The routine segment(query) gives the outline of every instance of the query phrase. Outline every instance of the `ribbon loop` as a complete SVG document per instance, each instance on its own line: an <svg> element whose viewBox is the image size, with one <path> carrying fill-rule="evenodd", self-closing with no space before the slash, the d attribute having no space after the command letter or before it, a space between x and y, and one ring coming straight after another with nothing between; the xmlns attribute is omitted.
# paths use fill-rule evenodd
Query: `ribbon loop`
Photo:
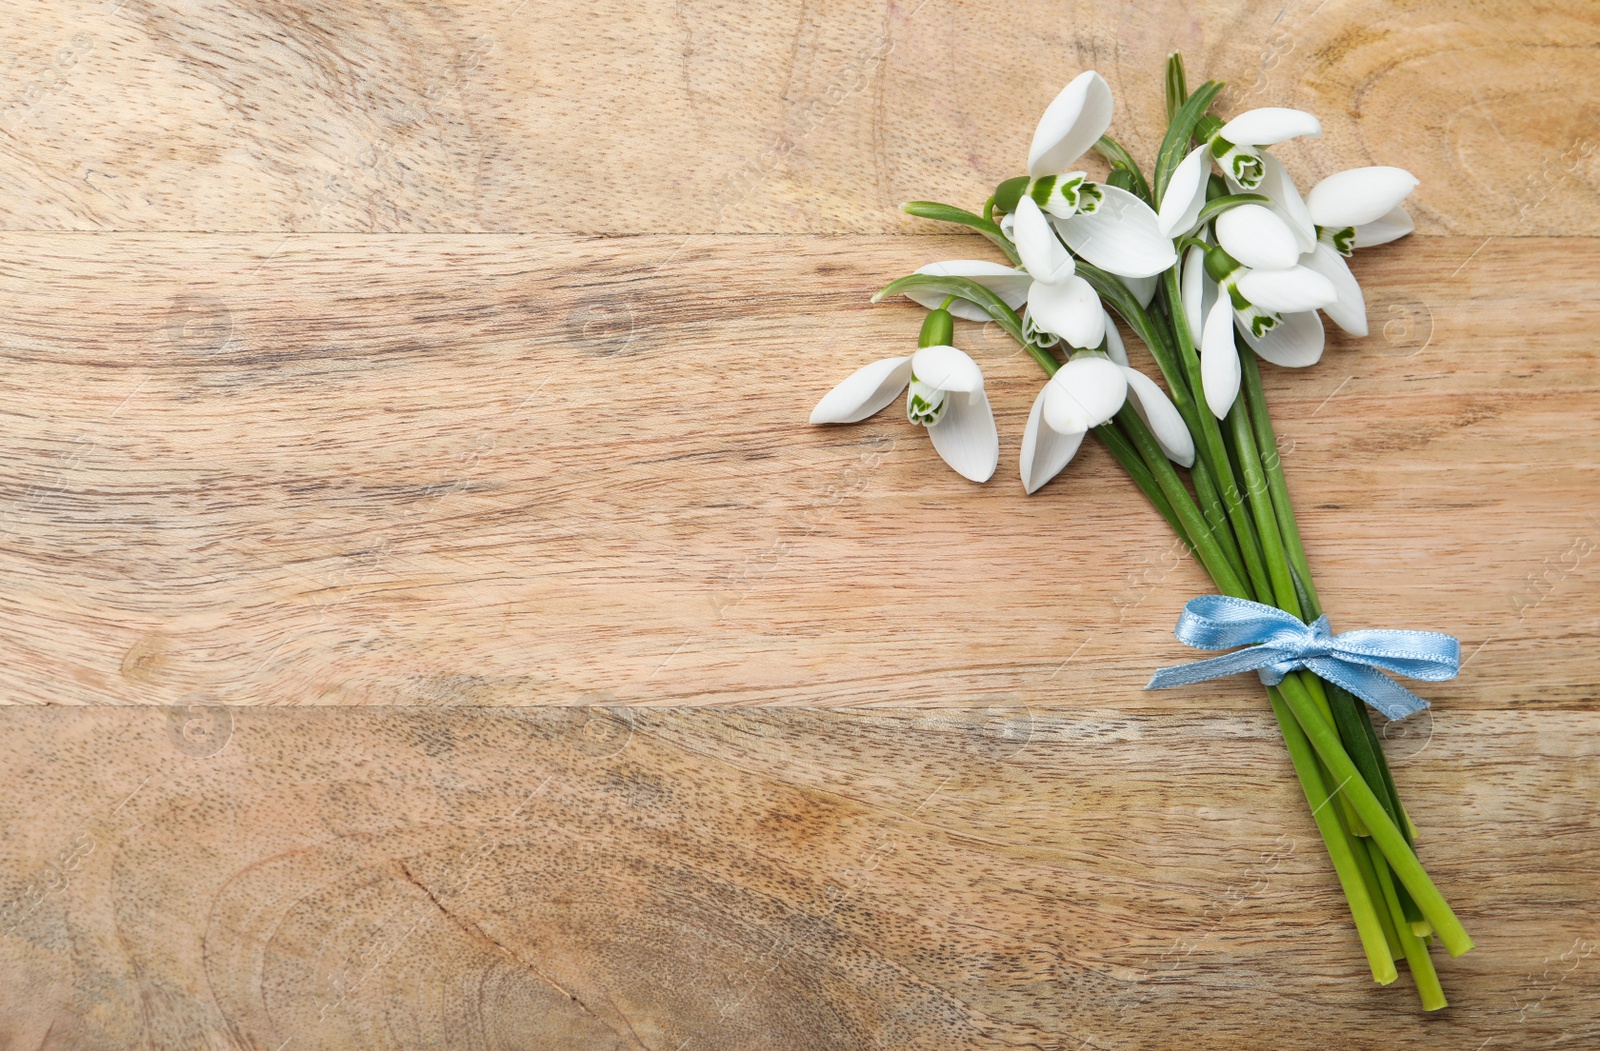
<svg viewBox="0 0 1600 1051"><path fill-rule="evenodd" d="M1145 689L1165 689L1255 670L1265 685L1277 685L1291 672L1303 667L1350 692L1391 720L1404 718L1428 706L1426 701L1384 673L1390 672L1425 681L1443 681L1454 677L1459 670L1460 650L1458 639L1441 633L1405 630L1365 629L1334 635L1326 615L1307 625L1291 614L1268 605L1232 597L1211 595L1189 600L1179 618L1174 633L1179 640L1193 648L1213 650L1246 647L1230 653L1157 670Z"/></svg>

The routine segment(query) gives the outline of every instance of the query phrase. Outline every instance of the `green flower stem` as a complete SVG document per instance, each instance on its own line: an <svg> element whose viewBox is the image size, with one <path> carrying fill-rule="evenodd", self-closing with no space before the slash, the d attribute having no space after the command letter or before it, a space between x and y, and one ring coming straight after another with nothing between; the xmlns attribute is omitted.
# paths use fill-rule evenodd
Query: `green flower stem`
<svg viewBox="0 0 1600 1051"><path fill-rule="evenodd" d="M1334 864L1358 928L1375 979L1386 984L1394 979L1394 965L1374 902L1355 860L1354 851L1358 849L1339 820L1337 808L1324 805L1330 801L1327 783L1298 723L1278 698L1276 691L1269 690L1297 773ZM1193 529L1197 520L1203 528L1203 521L1166 457L1142 421L1131 408L1125 407L1117 417L1182 519ZM1192 546L1222 592L1238 597L1248 597L1242 580L1221 575L1216 561L1221 552L1207 532L1202 543Z"/></svg>
<svg viewBox="0 0 1600 1051"><path fill-rule="evenodd" d="M1331 797L1315 754L1299 724L1276 689L1268 686L1267 691L1293 765L1346 897L1374 979L1381 984L1390 984L1397 976L1394 960L1376 902L1370 893L1356 854L1361 845L1352 840L1339 822L1336 809L1327 805Z"/></svg>
<svg viewBox="0 0 1600 1051"><path fill-rule="evenodd" d="M1188 548L1193 550L1194 544L1168 499L1153 476L1145 466L1137 451L1115 424L1107 424L1093 429L1095 435L1107 448Z"/></svg>
<svg viewBox="0 0 1600 1051"><path fill-rule="evenodd" d="M1383 930L1391 959L1397 961L1405 958L1404 947L1387 904L1387 894L1392 893L1393 880L1381 851L1373 851L1369 838L1354 842L1353 856L1362 873L1363 880L1370 898L1375 904L1378 919ZM1383 877L1378 876L1379 868L1383 873Z"/></svg>
<svg viewBox="0 0 1600 1051"><path fill-rule="evenodd" d="M1162 515L1180 539L1192 550L1194 545L1182 521L1175 512L1170 502L1136 450L1121 431L1113 423L1094 428L1094 433L1118 461L1125 471ZM1030 342L1023 345L1048 377L1053 377L1062 365L1050 353Z"/></svg>
<svg viewBox="0 0 1600 1051"><path fill-rule="evenodd" d="M971 213L963 209L937 202L914 201L901 204L901 210L914 216L967 226L982 234L1004 252L1013 265L1020 265L1020 258L1012 242L991 219Z"/></svg>
<svg viewBox="0 0 1600 1051"><path fill-rule="evenodd" d="M1473 948L1473 942L1420 864L1404 836L1393 822L1346 752L1333 725L1322 717L1309 693L1297 677L1290 675L1279 686L1279 692L1337 784L1335 791L1342 790L1368 828L1372 839L1382 851L1394 873L1405 886L1449 953L1455 957Z"/></svg>
<svg viewBox="0 0 1600 1051"><path fill-rule="evenodd" d="M1418 991L1424 1011L1433 1011L1445 1008L1448 1004L1427 947L1419 937L1409 929L1395 885L1377 847L1369 841L1365 846L1371 856L1383 895L1385 906Z"/></svg>
<svg viewBox="0 0 1600 1051"><path fill-rule="evenodd" d="M1247 406L1267 480L1267 484L1286 554L1310 600L1304 619L1313 621L1322 611L1318 600L1304 546L1293 511L1261 380L1259 367L1254 352L1241 352L1242 394Z"/></svg>
<svg viewBox="0 0 1600 1051"><path fill-rule="evenodd" d="M1272 587L1273 603L1298 618L1304 619L1278 525L1244 399L1236 399L1227 417L1237 461L1245 481L1248 500L1261 543ZM1366 749L1365 737L1352 738L1341 732L1345 747L1362 771L1369 785L1377 789L1382 785ZM1298 676L1323 718L1336 725L1340 724L1320 681L1309 672L1298 672ZM1348 797L1340 797L1347 826L1356 837L1369 834L1365 823L1351 807Z"/></svg>
<svg viewBox="0 0 1600 1051"><path fill-rule="evenodd" d="M1266 488L1279 528L1284 556L1288 559L1306 607L1302 619L1311 621L1322 614L1289 495L1275 436L1262 387L1259 366L1253 353L1242 353L1242 401L1249 416L1259 456L1258 462L1266 478ZM1390 816L1407 834L1408 842L1414 841L1389 768L1364 706L1344 690L1331 684L1326 691L1340 734L1366 780L1383 803ZM1403 887L1399 893L1409 918L1418 919Z"/></svg>
<svg viewBox="0 0 1600 1051"><path fill-rule="evenodd" d="M1195 495L1205 521L1219 541L1235 575L1242 580L1248 578L1238 546L1226 518L1221 510L1222 498L1204 460L1197 459L1190 468L1190 476L1195 488Z"/></svg>
<svg viewBox="0 0 1600 1051"><path fill-rule="evenodd" d="M1147 426L1132 407L1125 405L1116 415L1117 422L1139 453L1187 531L1194 551L1222 593L1243 598L1249 598L1245 583L1235 575L1217 539L1203 518L1189 493Z"/></svg>
<svg viewBox="0 0 1600 1051"><path fill-rule="evenodd" d="M1242 554L1256 598L1261 601L1268 601L1273 591L1253 525L1246 512L1217 421L1208 408L1203 406L1196 414L1199 429L1189 420L1199 456L1204 459L1222 491L1223 504ZM1187 390L1191 404L1204 403L1198 354L1190 334L1181 299L1177 266L1162 273L1162 289L1183 372L1179 385Z"/></svg>
<svg viewBox="0 0 1600 1051"><path fill-rule="evenodd" d="M1152 199L1149 186L1138 164L1121 144L1107 135L1103 135L1093 147L1109 164L1113 172L1120 171L1127 172L1132 184L1129 190L1154 209L1155 203Z"/></svg>
<svg viewBox="0 0 1600 1051"><path fill-rule="evenodd" d="M1245 484L1245 490L1261 544L1274 602L1279 608L1298 617L1302 615L1274 512L1268 493L1268 488L1243 400L1235 401L1226 419L1231 431L1239 465Z"/></svg>
<svg viewBox="0 0 1600 1051"><path fill-rule="evenodd" d="M1100 296L1118 312L1145 344L1167 384L1169 395L1191 433L1197 433L1204 409L1196 404L1165 333L1124 284L1113 275L1080 261L1076 271L1087 280ZM1221 478L1208 460L1200 459L1190 469L1203 515L1227 557L1235 575L1242 579L1247 579L1246 566L1232 530L1227 527Z"/></svg>
<svg viewBox="0 0 1600 1051"><path fill-rule="evenodd" d="M1394 966L1373 900L1354 860L1355 845L1339 821L1336 810L1325 806L1330 794L1299 722L1273 691L1269 691L1297 772L1308 798L1313 800L1314 816L1332 858L1363 941L1375 979L1392 982ZM1248 598L1244 582L1234 575L1205 521L1148 427L1131 407L1124 406L1116 421L1131 441L1162 493L1188 533L1190 546L1223 593ZM1060 367L1052 361L1047 365L1040 361L1048 375Z"/></svg>

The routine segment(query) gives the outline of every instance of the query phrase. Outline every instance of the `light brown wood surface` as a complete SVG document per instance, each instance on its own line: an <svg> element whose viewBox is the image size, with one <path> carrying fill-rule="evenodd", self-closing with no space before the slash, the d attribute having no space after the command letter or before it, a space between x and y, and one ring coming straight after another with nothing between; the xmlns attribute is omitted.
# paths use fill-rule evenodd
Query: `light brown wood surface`
<svg viewBox="0 0 1600 1051"><path fill-rule="evenodd" d="M1069 4L384 4L34 0L0 28L0 642L0 1048L1259 1048L1568 1048L1600 1038L1600 731L1596 728L1599 508L1600 12L1586 2ZM1406 985L1375 989L1258 689L1245 680L1152 695L1139 690L1152 668L1184 658L1170 625L1204 578L1097 447L1032 499L1015 478L1018 440L1039 376L999 334L964 325L959 341L982 361L1003 434L1000 472L987 487L960 481L896 413L846 428L804 426L817 397L853 367L911 344L921 311L867 296L927 260L993 253L894 210L910 197L972 205L1020 167L1038 110L1080 68L1099 68L1119 97L1115 132L1146 161L1159 140L1161 60L1180 47L1193 74L1230 80L1226 111L1278 103L1316 110L1326 137L1280 151L1303 184L1355 164L1398 163L1419 174L1416 236L1357 258L1375 335L1334 342L1315 370L1266 375L1291 485L1334 627L1419 626L1458 634L1468 659L1460 679L1426 688L1437 710L1388 742L1428 863L1480 945L1440 969L1455 1006L1423 1019Z"/></svg>

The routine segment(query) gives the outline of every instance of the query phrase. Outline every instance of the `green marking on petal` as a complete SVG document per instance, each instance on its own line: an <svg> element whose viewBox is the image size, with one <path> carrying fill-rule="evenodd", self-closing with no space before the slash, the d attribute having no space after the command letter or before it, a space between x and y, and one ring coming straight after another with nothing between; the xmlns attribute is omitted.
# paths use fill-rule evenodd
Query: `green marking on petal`
<svg viewBox="0 0 1600 1051"><path fill-rule="evenodd" d="M1083 173L1069 173L1060 175L1044 176L1031 180L1027 188L1028 195L1046 212L1061 218L1070 217L1079 210L1080 198L1080 187L1086 182Z"/></svg>
<svg viewBox="0 0 1600 1051"><path fill-rule="evenodd" d="M1279 320L1278 315L1263 313L1252 305L1249 309L1248 323L1255 338L1260 338L1278 326Z"/></svg>
<svg viewBox="0 0 1600 1051"><path fill-rule="evenodd" d="M1315 228L1318 242L1328 246L1347 258L1353 255L1355 235L1355 227L1334 228L1318 226Z"/></svg>
<svg viewBox="0 0 1600 1051"><path fill-rule="evenodd" d="M1236 153L1232 158L1232 170L1236 181L1243 187L1247 189L1254 189L1259 185L1264 176L1264 166L1259 156L1254 156L1243 153Z"/></svg>
<svg viewBox="0 0 1600 1051"><path fill-rule="evenodd" d="M908 393L907 408L907 418L912 424L922 426L931 426L941 419L949 403L947 392L927 385L913 377Z"/></svg>

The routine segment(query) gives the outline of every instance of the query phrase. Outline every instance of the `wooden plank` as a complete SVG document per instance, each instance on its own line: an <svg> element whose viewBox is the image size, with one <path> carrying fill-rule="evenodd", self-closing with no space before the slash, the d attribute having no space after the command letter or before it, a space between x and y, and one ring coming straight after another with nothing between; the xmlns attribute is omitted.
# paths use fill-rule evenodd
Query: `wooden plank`
<svg viewBox="0 0 1600 1051"><path fill-rule="evenodd" d="M10 789L0 801L3 836L0 1025L13 1046L303 1048L402 1047L833 1048L1165 1047L1222 1048L1356 1048L1572 1047L1600 1025L1596 803L1600 745L1592 719L1576 712L1451 712L1418 747L1394 750L1396 772L1423 828L1423 852L1482 947L1439 968L1460 1007L1423 1019L1405 985L1374 987L1270 719L1259 713L1136 712L1090 708L1025 713L866 711L91 709L8 709L0 749Z"/></svg>
<svg viewBox="0 0 1600 1051"><path fill-rule="evenodd" d="M979 203L996 183L1019 172L1037 113L1082 68L1102 69L1120 98L1116 133L1148 159L1162 134L1161 65L1171 48L1184 49L1194 75L1231 81L1230 110L1270 104L1309 107L1326 123L1323 141L1282 151L1307 181L1361 163L1401 163L1424 180L1415 200L1422 231L1477 236L1600 234L1594 147L1600 131L1600 10L1575 0L1540 5L1537 16L1500 0L1267 4L1228 0L1150 6L1032 0L1004 3L619 2L585 3L465 0L368 6L320 0L232 0L178 5L139 0L22 4L5 27L7 94L0 102L0 222L6 229L698 232L883 232L921 228L892 210L906 198Z"/></svg>
<svg viewBox="0 0 1600 1051"><path fill-rule="evenodd" d="M1113 706L1260 705L1249 682L1153 696L1138 691L1154 667L1187 657L1169 633L1181 601L1208 588L1154 514L1097 447L1031 500L1016 481L1017 443L1040 376L1003 336L964 323L960 339L985 363L1005 442L997 480L980 488L955 477L897 413L839 429L806 426L810 405L851 368L909 346L921 311L909 305L867 306L869 290L925 261L972 253L966 238L848 238L268 237L6 235L0 296L7 337L0 462L3 690L7 703L810 704L1053 705L1070 696ZM1363 343L1336 338L1315 370L1268 374L1289 473L1335 627L1419 626L1457 633L1471 657L1463 678L1427 691L1447 707L1591 703L1597 679L1589 642L1600 608L1593 577L1600 400L1589 277L1600 265L1600 241L1420 239L1361 257L1377 335Z"/></svg>

